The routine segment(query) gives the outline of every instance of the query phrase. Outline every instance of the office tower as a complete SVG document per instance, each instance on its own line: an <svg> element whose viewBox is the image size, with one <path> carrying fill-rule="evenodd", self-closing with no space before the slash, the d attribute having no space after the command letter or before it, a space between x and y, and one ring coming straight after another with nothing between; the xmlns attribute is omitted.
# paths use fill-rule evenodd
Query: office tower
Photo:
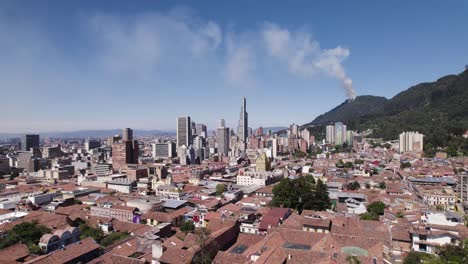
<svg viewBox="0 0 468 264"><path fill-rule="evenodd" d="M206 138L207 138L207 129L206 125L202 124L196 124L196 135Z"/></svg>
<svg viewBox="0 0 468 264"><path fill-rule="evenodd" d="M335 129L333 125L327 125L326 128L326 142L330 144L334 144L335 142Z"/></svg>
<svg viewBox="0 0 468 264"><path fill-rule="evenodd" d="M334 134L335 140L334 144L337 145L342 145L344 142L345 144L346 136L346 126L341 122L336 122L334 128Z"/></svg>
<svg viewBox="0 0 468 264"><path fill-rule="evenodd" d="M119 135L115 135L110 137L109 137L107 142L107 146L112 146L112 144L117 142L122 139Z"/></svg>
<svg viewBox="0 0 468 264"><path fill-rule="evenodd" d="M298 133L299 127L298 125L293 123L294 124L290 125L290 127L289 132L291 136L296 137L297 137Z"/></svg>
<svg viewBox="0 0 468 264"><path fill-rule="evenodd" d="M246 100L245 96L242 100L242 105L240 115L239 122L237 130L237 135L239 139L245 143L247 141L248 131L248 114L246 111Z"/></svg>
<svg viewBox="0 0 468 264"><path fill-rule="evenodd" d="M197 136L194 139L193 146L195 150L195 156L198 161L197 163L198 163L204 160L205 158L206 141L205 137Z"/></svg>
<svg viewBox="0 0 468 264"><path fill-rule="evenodd" d="M123 130L123 137L122 141L119 141L112 144L112 166L114 171L121 171L121 169L126 167L127 164L137 164L139 156L139 145L137 140L133 140L133 134L131 128L127 128Z"/></svg>
<svg viewBox="0 0 468 264"><path fill-rule="evenodd" d="M404 132L399 135L400 142L399 140L399 147L400 153L407 152L418 151L416 152L423 151L423 139L424 135L417 132Z"/></svg>
<svg viewBox="0 0 468 264"><path fill-rule="evenodd" d="M275 160L276 159L278 151L278 140L275 138L274 138L270 141L272 141L271 147L272 151L272 156Z"/></svg>
<svg viewBox="0 0 468 264"><path fill-rule="evenodd" d="M24 151L28 151L32 148L39 148L39 135L33 134L25 134L21 139L21 150Z"/></svg>
<svg viewBox="0 0 468 264"><path fill-rule="evenodd" d="M123 140L125 141L129 141L133 140L133 130L129 128L124 128L123 131Z"/></svg>
<svg viewBox="0 0 468 264"><path fill-rule="evenodd" d="M310 132L307 128L301 131L301 138L304 139L307 143L309 145L311 144L310 137Z"/></svg>
<svg viewBox="0 0 468 264"><path fill-rule="evenodd" d="M230 135L229 128L225 127L225 124L224 119L221 119L220 122L220 126L217 131L217 137L218 149L218 153L222 154L226 156L228 155L230 143Z"/></svg>
<svg viewBox="0 0 468 264"><path fill-rule="evenodd" d="M185 145L187 147L191 145L192 143L192 135L191 124L191 120L189 116L185 116L187 117L178 117L177 120L177 147L180 147Z"/></svg>
<svg viewBox="0 0 468 264"><path fill-rule="evenodd" d="M348 132L347 130L346 143L349 145L347 146L352 146L354 142L354 131L350 130Z"/></svg>
<svg viewBox="0 0 468 264"><path fill-rule="evenodd" d="M248 137L249 137L253 135L253 131L251 127L248 127Z"/></svg>
<svg viewBox="0 0 468 264"><path fill-rule="evenodd" d="M88 139L85 142L85 147L86 151L89 151L96 148L99 148L101 145L100 141L96 140Z"/></svg>
<svg viewBox="0 0 468 264"><path fill-rule="evenodd" d="M175 147L175 143L171 142L166 142L162 143L153 143L152 146L152 152L153 158L158 159L162 159L175 157L176 152Z"/></svg>
<svg viewBox="0 0 468 264"><path fill-rule="evenodd" d="M190 129L191 127L191 133L192 137L196 135L198 135L196 129L196 123L192 121L191 124Z"/></svg>

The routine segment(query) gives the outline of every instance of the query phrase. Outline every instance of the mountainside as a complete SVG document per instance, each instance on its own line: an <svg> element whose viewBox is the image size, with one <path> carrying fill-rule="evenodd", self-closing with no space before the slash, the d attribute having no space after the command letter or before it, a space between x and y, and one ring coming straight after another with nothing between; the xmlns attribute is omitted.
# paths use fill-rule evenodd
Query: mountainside
<svg viewBox="0 0 468 264"><path fill-rule="evenodd" d="M381 109L382 105L388 100L384 97L380 97L367 95L357 97L352 101L347 100L338 106L324 114L321 115L316 118L310 123L305 125L321 125L339 121L345 122L354 118L374 114Z"/></svg>
<svg viewBox="0 0 468 264"><path fill-rule="evenodd" d="M388 139L396 139L399 133L406 131L417 131L425 134L425 148L429 149L449 147L459 149L464 147L467 142L460 137L468 128L468 69L457 75L449 75L441 78L434 82L418 84L400 93L388 100L381 97L361 96L350 102L345 102L328 112L318 117L304 126L318 126L338 121L346 123L351 129L362 130L373 129L373 136Z"/></svg>

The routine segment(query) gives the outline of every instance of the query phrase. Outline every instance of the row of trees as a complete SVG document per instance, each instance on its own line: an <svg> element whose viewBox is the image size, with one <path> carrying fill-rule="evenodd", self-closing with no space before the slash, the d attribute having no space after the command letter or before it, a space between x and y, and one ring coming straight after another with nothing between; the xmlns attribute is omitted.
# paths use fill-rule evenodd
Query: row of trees
<svg viewBox="0 0 468 264"><path fill-rule="evenodd" d="M327 188L327 186L319 179L316 183L313 176L308 175L304 177L300 177L297 179L291 179L287 178L283 180L273 188L274 197L270 204L271 206L278 207L285 207L294 209L301 211L304 209L315 210L319 211L328 209L331 205Z"/></svg>

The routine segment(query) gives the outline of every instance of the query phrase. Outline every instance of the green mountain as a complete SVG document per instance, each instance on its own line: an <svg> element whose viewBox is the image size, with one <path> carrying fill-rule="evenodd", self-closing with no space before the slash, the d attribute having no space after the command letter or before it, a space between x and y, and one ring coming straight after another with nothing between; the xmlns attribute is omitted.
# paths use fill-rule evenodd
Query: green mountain
<svg viewBox="0 0 468 264"><path fill-rule="evenodd" d="M368 95L358 96L352 101L347 100L333 109L326 113L321 115L316 118L310 123L309 123L304 126L313 125L322 125L331 123L339 121L346 122L353 119L370 115L374 114L381 110L382 105L388 101L387 98Z"/></svg>
<svg viewBox="0 0 468 264"><path fill-rule="evenodd" d="M338 121L346 123L351 129L360 130L372 129L374 137L381 137L385 139L396 139L399 133L406 131L417 131L425 134L425 147L430 153L439 148L445 148L449 153L456 155L457 150L462 152L466 151L468 156L468 140L459 137L468 129L468 69L457 75L448 75L434 82L418 84L400 93L388 100L382 97L366 96L357 97L354 101L347 101L319 117L304 126L319 126Z"/></svg>

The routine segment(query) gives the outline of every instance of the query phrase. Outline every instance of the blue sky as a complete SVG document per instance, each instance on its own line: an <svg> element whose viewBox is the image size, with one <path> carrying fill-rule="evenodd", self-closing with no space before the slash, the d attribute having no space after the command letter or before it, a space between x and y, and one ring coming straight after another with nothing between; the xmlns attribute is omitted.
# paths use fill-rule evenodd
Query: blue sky
<svg viewBox="0 0 468 264"><path fill-rule="evenodd" d="M250 125L254 127L305 123L342 102L349 96L369 94L390 97L420 82L432 81L444 75L461 72L468 61L468 1L415 1L248 1L1 1L0 6L0 82L3 110L0 120L0 132L40 132L44 131L132 127L136 129L174 129L177 115L190 115L194 121L207 124L211 129L216 127L220 118L224 118L229 126L234 127L238 118L242 96L246 96Z"/></svg>

